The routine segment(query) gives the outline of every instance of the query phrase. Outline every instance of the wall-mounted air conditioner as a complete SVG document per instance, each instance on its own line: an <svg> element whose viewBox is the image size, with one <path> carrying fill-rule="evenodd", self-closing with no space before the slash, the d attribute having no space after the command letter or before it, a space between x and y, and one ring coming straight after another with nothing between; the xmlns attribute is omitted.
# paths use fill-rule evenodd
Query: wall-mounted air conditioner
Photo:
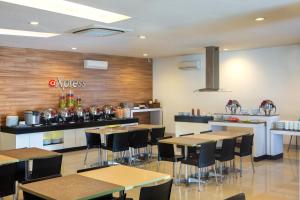
<svg viewBox="0 0 300 200"><path fill-rule="evenodd" d="M201 61L199 60L193 60L191 61L184 61L180 62L178 68L182 70L200 70L201 68Z"/></svg>
<svg viewBox="0 0 300 200"><path fill-rule="evenodd" d="M108 62L106 61L89 60L88 60L84 60L84 68L87 69L96 69L107 70L108 68Z"/></svg>

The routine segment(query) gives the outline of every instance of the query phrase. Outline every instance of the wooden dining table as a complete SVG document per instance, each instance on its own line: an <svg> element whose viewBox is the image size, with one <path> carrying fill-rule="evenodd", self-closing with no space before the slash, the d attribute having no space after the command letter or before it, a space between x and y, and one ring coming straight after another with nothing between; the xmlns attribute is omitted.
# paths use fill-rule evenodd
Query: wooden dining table
<svg viewBox="0 0 300 200"><path fill-rule="evenodd" d="M125 189L123 186L107 182L93 178L91 178L77 174L70 175L46 180L20 185L19 188L26 192L44 199L51 200L55 199L56 200L76 200L78 199L83 200L87 200L96 198L111 194L118 192L122 195Z"/></svg>
<svg viewBox="0 0 300 200"><path fill-rule="evenodd" d="M18 159L3 155L0 155L0 165L11 164L11 163L15 163L19 161Z"/></svg>
<svg viewBox="0 0 300 200"><path fill-rule="evenodd" d="M107 135L123 133L127 133L131 131L146 130L146 129L151 130L154 128L161 128L165 127L160 125L144 124L140 124L136 125L120 126L109 126L101 128L87 129L86 128L85 132L90 133L98 134L103 135Z"/></svg>
<svg viewBox="0 0 300 200"><path fill-rule="evenodd" d="M15 162L20 162L24 161L25 163L25 179L28 180L29 174L29 161L35 159L44 158L48 158L58 156L62 154L55 152L42 149L34 147L30 148L22 148L18 149L4 150L0 151L0 156L5 156L3 157L11 158L18 161Z"/></svg>
<svg viewBox="0 0 300 200"><path fill-rule="evenodd" d="M126 190L130 190L134 188L143 186L170 179L172 177L168 174L165 174L147 170L127 166L123 165L114 165L116 166L112 166L80 173L79 174L79 175L110 183L119 185L123 186Z"/></svg>
<svg viewBox="0 0 300 200"><path fill-rule="evenodd" d="M194 138L210 140L214 141L218 141L226 139L237 138L241 137L245 135L249 135L251 133L247 132L243 132L227 131L214 131L216 132L211 132L207 133L197 134L185 136L187 138Z"/></svg>

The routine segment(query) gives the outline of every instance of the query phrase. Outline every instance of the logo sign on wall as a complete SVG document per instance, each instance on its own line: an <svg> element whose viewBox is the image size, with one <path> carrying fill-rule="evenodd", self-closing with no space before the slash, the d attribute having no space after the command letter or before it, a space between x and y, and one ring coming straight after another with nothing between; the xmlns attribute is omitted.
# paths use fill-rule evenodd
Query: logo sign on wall
<svg viewBox="0 0 300 200"><path fill-rule="evenodd" d="M63 78L59 78L59 76L57 79L53 79L49 80L48 85L50 86L48 87L55 88L61 88L63 90L67 88L81 88L86 86L86 82L83 80L64 80Z"/></svg>

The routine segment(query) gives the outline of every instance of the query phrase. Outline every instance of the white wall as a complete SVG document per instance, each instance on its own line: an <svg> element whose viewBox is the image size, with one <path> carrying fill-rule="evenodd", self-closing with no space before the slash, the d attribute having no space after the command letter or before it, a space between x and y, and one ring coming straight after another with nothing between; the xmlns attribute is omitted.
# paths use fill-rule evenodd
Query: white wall
<svg viewBox="0 0 300 200"><path fill-rule="evenodd" d="M225 105L228 99L237 99L242 105L244 109L258 108L262 100L267 99L272 99L277 106L282 119L293 120L297 120L300 116L300 45L293 45L289 46L284 46L269 48L255 49L239 51L220 52L220 87L231 90L233 92L205 93L193 93L193 90L204 87L204 70L192 71L185 71L177 69L179 62L185 59L201 58L203 68L205 65L205 59L203 54L188 56L185 58L180 56L176 57L160 58L154 59L153 68L153 96L161 101L162 106L164 110L164 122L167 132L174 132L174 115L181 111L186 111L191 112L191 108L200 108L202 113L216 113L225 112Z"/></svg>

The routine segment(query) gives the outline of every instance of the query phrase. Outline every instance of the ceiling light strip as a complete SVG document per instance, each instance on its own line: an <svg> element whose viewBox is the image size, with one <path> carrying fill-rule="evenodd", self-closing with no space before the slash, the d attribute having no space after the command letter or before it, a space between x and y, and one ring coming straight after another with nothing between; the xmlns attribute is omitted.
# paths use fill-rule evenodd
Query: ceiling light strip
<svg viewBox="0 0 300 200"><path fill-rule="evenodd" d="M88 19L95 21L107 23L111 23L123 20L129 19L130 17L128 16L112 12L84 5L68 1L62 0L0 0L0 1L19 5L34 8L52 12L68 15L81 18Z"/></svg>
<svg viewBox="0 0 300 200"><path fill-rule="evenodd" d="M52 33L40 32L25 31L21 30L7 29L0 29L0 35L10 35L19 36L36 37L46 38L53 37L59 35L59 34Z"/></svg>

